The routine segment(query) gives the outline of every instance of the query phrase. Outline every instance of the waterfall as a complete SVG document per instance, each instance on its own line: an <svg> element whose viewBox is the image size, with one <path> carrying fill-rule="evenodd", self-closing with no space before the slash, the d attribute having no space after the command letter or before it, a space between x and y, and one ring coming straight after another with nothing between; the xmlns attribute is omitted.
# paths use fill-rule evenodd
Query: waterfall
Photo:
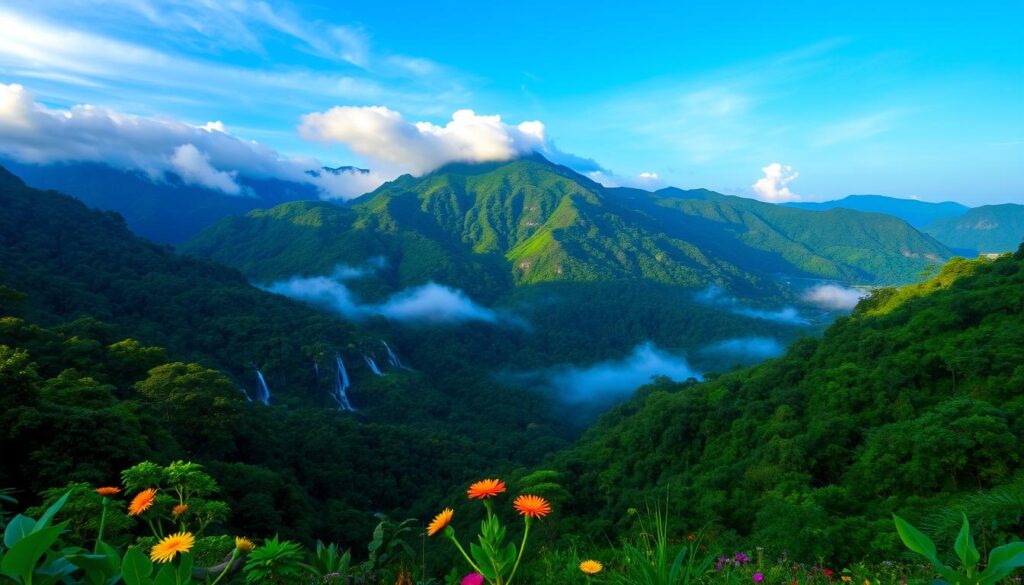
<svg viewBox="0 0 1024 585"><path fill-rule="evenodd" d="M257 400L264 405L269 405L271 394L264 377L261 371L256 367L256 372L258 384L257 393Z"/></svg>
<svg viewBox="0 0 1024 585"><path fill-rule="evenodd" d="M387 352L387 356L388 362L392 367L409 370L410 369L403 365L399 358L387 343L385 340L381 339L381 342L385 348Z"/></svg>
<svg viewBox="0 0 1024 585"><path fill-rule="evenodd" d="M347 389L351 386L346 369L340 355L336 355L336 366L337 368L335 380L335 399L338 403L340 409L351 412L355 410L350 403L347 393Z"/></svg>
<svg viewBox="0 0 1024 585"><path fill-rule="evenodd" d="M384 375L377 365L372 357L368 355L364 354L363 356L368 366L375 375L380 376Z"/></svg>

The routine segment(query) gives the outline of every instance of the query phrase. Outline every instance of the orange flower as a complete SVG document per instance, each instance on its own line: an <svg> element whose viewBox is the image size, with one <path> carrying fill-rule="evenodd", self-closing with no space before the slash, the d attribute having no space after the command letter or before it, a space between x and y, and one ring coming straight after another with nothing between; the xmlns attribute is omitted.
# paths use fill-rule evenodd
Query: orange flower
<svg viewBox="0 0 1024 585"><path fill-rule="evenodd" d="M427 532L428 536L432 536L439 532L449 525L454 515L454 510L450 508L445 508L441 513L437 514L430 524L428 526L428 530Z"/></svg>
<svg viewBox="0 0 1024 585"><path fill-rule="evenodd" d="M102 496L113 496L119 494L121 491L121 489L117 487L100 487L95 490L96 493Z"/></svg>
<svg viewBox="0 0 1024 585"><path fill-rule="evenodd" d="M551 512L550 504L542 497L534 495L519 495L514 502L514 507L521 515L534 518L542 518Z"/></svg>
<svg viewBox="0 0 1024 585"><path fill-rule="evenodd" d="M603 566L600 562L593 560L586 560L580 563L579 568L583 573L590 575L598 573L603 570Z"/></svg>
<svg viewBox="0 0 1024 585"><path fill-rule="evenodd" d="M505 482L499 479L485 479L472 484L467 491L469 499L484 499L497 496L497 495L506 491Z"/></svg>
<svg viewBox="0 0 1024 585"><path fill-rule="evenodd" d="M138 516L152 507L154 503L157 490L156 488L151 488L141 492L135 496L129 506L128 511L129 515Z"/></svg>
<svg viewBox="0 0 1024 585"><path fill-rule="evenodd" d="M178 517L188 511L188 506L184 504L177 504L172 510L172 514L174 517Z"/></svg>
<svg viewBox="0 0 1024 585"><path fill-rule="evenodd" d="M150 558L155 562L162 563L171 562L178 553L186 553L191 549L194 544L194 536L190 533L182 532L167 536L151 548Z"/></svg>

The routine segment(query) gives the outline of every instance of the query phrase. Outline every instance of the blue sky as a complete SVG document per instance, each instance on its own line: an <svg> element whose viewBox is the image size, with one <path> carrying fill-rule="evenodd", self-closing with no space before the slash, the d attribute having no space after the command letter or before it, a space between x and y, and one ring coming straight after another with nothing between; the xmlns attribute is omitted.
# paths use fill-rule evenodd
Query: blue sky
<svg viewBox="0 0 1024 585"><path fill-rule="evenodd" d="M478 145L478 132L444 131L456 110L472 109L479 115L500 115L504 126L487 125L521 150L540 143L556 156L571 154L597 162L576 164L611 184L696 186L772 200L822 200L860 192L977 204L1024 201L1024 44L1019 36L1024 10L1022 2L932 3L864 2L515 2L289 3L240 1L154 2L143 0L9 0L0 10L0 24L7 34L0 41L0 84L19 84L25 89L7 101L56 111L87 103L112 112L197 125L218 120L233 137L260 142L283 156L310 156L326 164L356 164L396 172L424 172L446 156L492 156L491 143ZM173 160L207 159L220 185L234 172L214 150L200 146ZM433 123L423 139L411 125L394 122L399 113L403 121ZM348 110L327 115L336 106L381 106L384 110ZM42 150L35 148L37 158L83 156ZM406 143L387 153L389 132ZM534 128L516 126L525 121L543 122L543 137ZM103 132L90 122L67 132ZM325 114L311 130L304 114ZM151 142L135 134L120 146ZM374 134L358 128L370 115ZM404 155L420 161L402 169ZM82 145L104 141L91 134Z"/></svg>

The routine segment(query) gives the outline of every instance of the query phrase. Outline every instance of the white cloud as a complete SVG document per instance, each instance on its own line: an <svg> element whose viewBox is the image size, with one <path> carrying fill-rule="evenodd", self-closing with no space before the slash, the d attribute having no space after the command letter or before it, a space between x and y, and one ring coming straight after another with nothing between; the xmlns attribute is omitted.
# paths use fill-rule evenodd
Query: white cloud
<svg viewBox="0 0 1024 585"><path fill-rule="evenodd" d="M761 169L765 176L755 182L752 187L758 199L774 203L799 200L800 196L794 193L788 188L788 184L799 177L799 173L793 171L791 166L775 162Z"/></svg>
<svg viewBox="0 0 1024 585"><path fill-rule="evenodd" d="M625 399L641 386L650 382L655 376L666 376L676 381L681 381L691 378L700 379L701 374L691 368L685 358L663 351L649 342L636 347L629 356L621 360L603 362L585 367L565 367L555 369L547 373L548 384L556 390L559 397L567 401L576 403Z"/></svg>
<svg viewBox="0 0 1024 585"><path fill-rule="evenodd" d="M785 324L800 326L807 325L808 321L803 317L795 307L786 306L773 310L759 309L748 306L738 299L727 294L725 290L716 285L711 285L694 295L695 300L704 304L721 307L735 314L751 318L772 321Z"/></svg>
<svg viewBox="0 0 1024 585"><path fill-rule="evenodd" d="M0 84L0 153L23 162L44 164L59 161L84 161L104 163L116 168L142 171L157 181L173 171L185 182L235 195L243 193L238 178L275 178L316 185L325 197L349 198L374 188L387 178L375 173L346 172L311 175L306 171L319 169L320 164L312 158L289 158L260 143L244 140L229 133L221 122L210 122L200 126L194 126L169 118L137 116L90 105L77 105L65 110L49 108L37 102L23 86L16 84Z"/></svg>
<svg viewBox="0 0 1024 585"><path fill-rule="evenodd" d="M267 290L331 310L353 320L358 320L377 316L404 323L417 324L449 325L470 322L503 323L515 325L525 325L522 321L509 315L504 315L476 303L461 290L431 282L395 293L380 304L362 303L346 285L344 281L363 277L382 267L383 258L371 259L367 267L355 267L340 265L329 276L295 277L275 282L263 287Z"/></svg>
<svg viewBox="0 0 1024 585"><path fill-rule="evenodd" d="M776 339L769 337L754 336L750 337L732 338L711 344L704 348L701 352L716 355L727 355L734 356L744 361L757 361L781 355L786 350Z"/></svg>
<svg viewBox="0 0 1024 585"><path fill-rule="evenodd" d="M845 311L852 310L863 297L867 296L868 292L864 290L829 284L814 286L805 292L801 299L829 310L841 310Z"/></svg>
<svg viewBox="0 0 1024 585"><path fill-rule="evenodd" d="M227 172L218 170L210 165L209 156L191 144L186 144L177 147L171 156L170 161L172 168L185 182L236 195L241 192L241 187L235 180L237 171Z"/></svg>
<svg viewBox="0 0 1024 585"><path fill-rule="evenodd" d="M545 148L544 125L537 120L515 125L505 124L498 115L488 116L478 115L471 110L457 110L445 127L426 122L407 122L400 113L383 106L356 107L352 106L338 106L324 112L315 112L303 116L299 131L302 138L323 143L342 143L351 150L384 166L405 170L417 175L429 172L449 162L482 162L507 160Z"/></svg>
<svg viewBox="0 0 1024 585"><path fill-rule="evenodd" d="M462 291L431 282L397 294L372 311L394 320L408 322L445 323L459 323L469 321L495 322L499 319L497 313L475 303Z"/></svg>
<svg viewBox="0 0 1024 585"><path fill-rule="evenodd" d="M655 190L664 186L665 184L658 174L653 172L643 172L635 176L624 176L618 175L606 169L598 169L583 173L592 180L606 187L612 188L617 187L629 187L650 190Z"/></svg>

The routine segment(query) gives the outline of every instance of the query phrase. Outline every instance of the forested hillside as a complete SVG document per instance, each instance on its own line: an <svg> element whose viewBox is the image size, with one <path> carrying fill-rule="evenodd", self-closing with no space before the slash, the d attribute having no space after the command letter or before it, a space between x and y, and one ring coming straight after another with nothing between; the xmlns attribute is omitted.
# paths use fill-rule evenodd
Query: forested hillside
<svg viewBox="0 0 1024 585"><path fill-rule="evenodd" d="M891 558L900 548L890 529L892 512L916 519L940 534L955 534L961 508L985 528L984 538L993 542L1020 532L1024 506L1019 497L1024 481L1021 457L1024 414L1024 247L997 260L953 260L931 280L901 289L881 289L860 304L852 316L838 319L820 339L807 338L792 345L783 357L698 384L657 383L605 416L558 464L571 494L570 531L612 535L629 522L628 508L667 496L679 530L693 530L707 523L746 542L765 543L796 558Z"/></svg>
<svg viewBox="0 0 1024 585"><path fill-rule="evenodd" d="M950 255L945 247L896 218L841 210L815 213L705 191L608 189L569 169L534 156L503 163L451 164L421 178L404 176L355 201L349 210L318 203L289 203L267 211L255 211L242 218L229 218L205 231L182 248L189 253L224 261L260 282L298 274L325 274L338 262L357 265L376 255L389 260L391 286L398 287L433 280L465 289L475 296L491 300L515 286L554 282L602 282L637 279L692 288L716 284L750 298L779 294L774 274L837 279L865 283L907 282Z"/></svg>

